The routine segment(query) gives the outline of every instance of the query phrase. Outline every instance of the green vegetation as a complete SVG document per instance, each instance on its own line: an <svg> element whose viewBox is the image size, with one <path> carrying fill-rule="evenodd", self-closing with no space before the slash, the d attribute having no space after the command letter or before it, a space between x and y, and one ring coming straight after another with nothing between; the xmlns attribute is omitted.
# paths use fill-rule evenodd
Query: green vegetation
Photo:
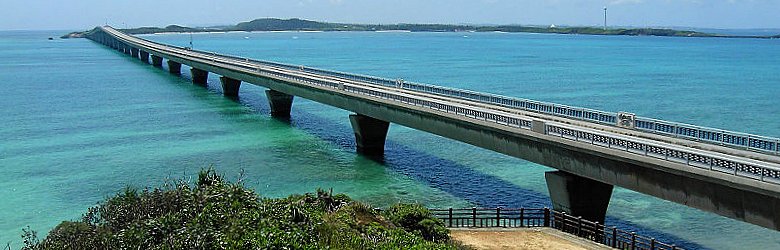
<svg viewBox="0 0 780 250"><path fill-rule="evenodd" d="M384 211L378 211L367 204L351 200L348 196L341 194L336 195L320 190L313 194L296 195L280 199L259 198L254 192L237 183L229 183L211 170L200 172L196 186L192 186L184 181L168 184L160 188L139 191L129 188L88 210L81 220L63 222L53 229L45 239L39 240L34 232L28 229L24 230L25 249L455 249L460 248L449 241L449 232L441 221L432 217L430 211L419 205L398 204Z"/></svg>
<svg viewBox="0 0 780 250"><path fill-rule="evenodd" d="M127 29L121 30L130 34L144 34L170 32L199 32L222 31L377 31L402 30L416 32L457 32L462 31L485 32L513 32L536 33L574 34L599 35L649 36L701 37L759 38L780 38L780 35L774 36L732 36L698 32L667 29L647 28L624 28L606 29L599 27L550 27L511 25L490 26L486 25L459 25L437 24L354 24L321 22L298 19L261 18L247 22L243 22L233 26L226 26L206 28L194 28L172 25L164 28L150 27ZM63 36L63 38L70 38L83 37L84 32L74 32Z"/></svg>
<svg viewBox="0 0 780 250"><path fill-rule="evenodd" d="M200 32L204 30L199 29L181 26L175 25L170 25L164 28L152 27L144 27L128 29L123 29L122 31L128 34L150 34L154 33L173 32L179 33L190 32Z"/></svg>

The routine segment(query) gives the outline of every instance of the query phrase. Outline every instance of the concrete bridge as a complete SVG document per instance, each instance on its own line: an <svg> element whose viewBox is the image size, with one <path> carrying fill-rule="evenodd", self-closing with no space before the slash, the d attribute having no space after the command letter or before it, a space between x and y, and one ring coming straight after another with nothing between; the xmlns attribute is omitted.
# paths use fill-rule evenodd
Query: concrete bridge
<svg viewBox="0 0 780 250"><path fill-rule="evenodd" d="M777 230L780 224L780 139L640 117L630 113L614 113L443 87L243 58L163 44L128 35L107 26L96 28L86 35L89 39L135 57L160 68L165 60L171 73L180 74L182 64L190 66L194 84L205 84L210 73L219 74L224 95L237 97L242 82L265 87L273 117L288 117L295 96L355 112L349 117L357 142L357 151L367 155L382 155L389 124L394 123L432 133L557 169L545 174L554 209L602 223L615 185L724 216Z"/></svg>

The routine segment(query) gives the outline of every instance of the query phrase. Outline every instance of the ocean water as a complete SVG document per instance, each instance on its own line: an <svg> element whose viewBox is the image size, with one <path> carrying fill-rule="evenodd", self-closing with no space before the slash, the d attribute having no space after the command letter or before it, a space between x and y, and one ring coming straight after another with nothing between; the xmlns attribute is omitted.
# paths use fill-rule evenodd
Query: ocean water
<svg viewBox="0 0 780 250"><path fill-rule="evenodd" d="M186 66L181 78L84 39L45 40L63 31L0 32L0 211L0 244L19 248L21 229L27 226L43 234L61 221L78 219L87 208L127 186L142 187L158 185L170 179L192 178L200 169L211 166L234 181L243 172L245 184L266 197L282 197L326 187L381 207L400 201L421 203L431 207L531 207L550 206L543 175L549 168L398 125L391 125L384 161L378 162L357 155L347 112L296 97L290 121L271 119L263 88L243 84L238 100L222 97L217 76L211 74L208 88L191 85ZM589 36L497 33L242 32L193 35L194 48L248 57L422 82L611 111L630 111L639 115L772 136L780 136L780 40ZM780 233L616 187L609 207L607 223L692 249L780 249ZM150 40L187 46L191 37L185 34L145 35Z"/></svg>

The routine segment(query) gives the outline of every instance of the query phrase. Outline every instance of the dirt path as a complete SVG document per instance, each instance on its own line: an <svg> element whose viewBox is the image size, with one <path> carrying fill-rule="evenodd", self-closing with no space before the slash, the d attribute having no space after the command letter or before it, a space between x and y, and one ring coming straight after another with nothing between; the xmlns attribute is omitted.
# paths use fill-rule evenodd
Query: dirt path
<svg viewBox="0 0 780 250"><path fill-rule="evenodd" d="M588 250L593 249L610 249L610 248L547 228L532 228L528 229L503 229L484 230L480 229L472 230L468 230L452 229L451 234L453 239L471 247L482 250L505 249L548 249L552 250L565 249Z"/></svg>

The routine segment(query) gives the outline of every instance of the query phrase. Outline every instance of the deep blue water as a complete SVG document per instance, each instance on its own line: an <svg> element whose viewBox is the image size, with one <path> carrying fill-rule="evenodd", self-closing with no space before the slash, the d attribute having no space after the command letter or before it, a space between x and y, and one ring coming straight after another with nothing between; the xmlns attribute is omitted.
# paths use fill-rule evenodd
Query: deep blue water
<svg viewBox="0 0 780 250"><path fill-rule="evenodd" d="M398 201L418 202L435 207L493 206L526 207L550 206L543 175L549 168L401 126L391 125L384 162L378 162L356 155L347 112L296 97L290 122L272 119L262 88L244 84L238 100L221 97L217 76L212 75L207 89L190 84L187 67L179 78L84 39L46 41L63 32L0 32L0 172L0 243L20 244L20 229L28 225L43 233L64 219L77 219L89 206L129 185L139 187L161 184L165 179L188 177L210 165L234 180L243 170L247 184L266 197L280 197L325 187L383 207ZM455 87L611 111L629 111L644 116L780 137L780 88L780 40L589 36L491 33L397 33L349 32L316 33L288 32L242 33L194 34L194 48L242 56ZM608 223L691 248L740 249L780 249L780 233L616 187L608 212ZM146 35L151 40L187 46L189 35Z"/></svg>

